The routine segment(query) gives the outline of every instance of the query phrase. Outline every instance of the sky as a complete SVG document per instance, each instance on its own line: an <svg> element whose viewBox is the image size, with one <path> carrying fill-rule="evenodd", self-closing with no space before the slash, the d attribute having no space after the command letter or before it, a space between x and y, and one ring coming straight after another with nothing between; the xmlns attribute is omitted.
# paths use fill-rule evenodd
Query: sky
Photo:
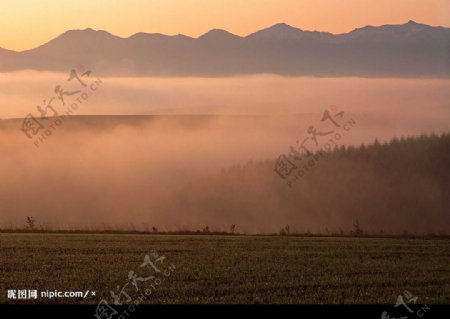
<svg viewBox="0 0 450 319"><path fill-rule="evenodd" d="M124 38L138 32L173 34L182 34L197 37L214 28L225 29L237 35L245 35L280 22L284 22L305 30L325 31L335 33L344 33L366 25L399 24L412 20L431 25L450 26L450 0L282 0L106 0L0 0L0 48L20 51L33 48L49 41L67 30L91 28L106 31Z"/></svg>

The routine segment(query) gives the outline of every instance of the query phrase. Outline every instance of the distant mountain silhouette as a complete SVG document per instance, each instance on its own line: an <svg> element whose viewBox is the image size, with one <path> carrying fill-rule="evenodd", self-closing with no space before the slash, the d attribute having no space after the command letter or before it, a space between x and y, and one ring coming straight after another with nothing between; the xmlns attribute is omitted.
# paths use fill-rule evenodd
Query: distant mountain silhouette
<svg viewBox="0 0 450 319"><path fill-rule="evenodd" d="M82 64L103 75L172 76L226 76L244 74L269 73L286 75L345 76L431 76L446 77L450 76L450 28L434 27L410 21L401 25L365 26L349 33L335 35L330 33L306 31L281 23L241 38L224 30L214 29L196 39L182 35L170 36L159 34L138 33L127 38L121 38L104 31L97 31L90 29L68 31L47 43L34 49L18 52L0 49L0 71L9 71L23 69L66 71L75 65Z"/></svg>

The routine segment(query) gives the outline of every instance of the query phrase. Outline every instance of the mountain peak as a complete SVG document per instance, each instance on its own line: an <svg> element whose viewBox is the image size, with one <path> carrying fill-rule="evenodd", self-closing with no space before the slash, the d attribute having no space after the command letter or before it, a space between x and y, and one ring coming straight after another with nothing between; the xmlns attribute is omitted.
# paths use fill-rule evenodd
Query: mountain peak
<svg viewBox="0 0 450 319"><path fill-rule="evenodd" d="M113 41L121 40L121 38L103 30L95 30L91 28L81 29L76 29L68 30L57 37L42 45L37 48L44 50L48 50L50 51L55 49L64 47L68 50L76 46L89 46L94 43L98 45L100 43L109 43Z"/></svg>
<svg viewBox="0 0 450 319"><path fill-rule="evenodd" d="M302 34L303 32L301 29L291 26L285 23L278 23L272 26L249 35L248 37L251 38L274 39L280 39L293 38L298 36Z"/></svg>
<svg viewBox="0 0 450 319"><path fill-rule="evenodd" d="M411 20L410 20L402 26L409 28L415 28L413 29L420 28L429 28L430 26L425 24L419 23L415 21Z"/></svg>
<svg viewBox="0 0 450 319"><path fill-rule="evenodd" d="M154 33L138 32L128 37L127 40L132 41L143 42L147 42L155 40L158 41L163 41L182 40L192 40L192 38L182 34L172 35L167 35L159 33Z"/></svg>
<svg viewBox="0 0 450 319"><path fill-rule="evenodd" d="M98 38L102 37L107 38L120 38L106 31L102 30L95 30L91 28L86 28L84 29L75 29L69 30L65 32L58 37L56 38L63 38L80 37L84 37L82 38L89 37L94 37Z"/></svg>
<svg viewBox="0 0 450 319"><path fill-rule="evenodd" d="M412 20L409 20L407 23L407 25L420 25L420 23L418 23Z"/></svg>
<svg viewBox="0 0 450 319"><path fill-rule="evenodd" d="M239 37L225 30L221 29L213 29L200 36L198 39L207 39L218 38L223 39L230 38L234 38Z"/></svg>
<svg viewBox="0 0 450 319"><path fill-rule="evenodd" d="M363 37L370 37L377 36L381 37L396 36L404 36L405 34L419 32L428 29L433 28L425 24L418 23L410 19L407 23L401 24L390 24L378 26L374 26L368 25L364 27L356 29L349 33L341 35L346 38Z"/></svg>
<svg viewBox="0 0 450 319"><path fill-rule="evenodd" d="M272 26L267 29L268 30L272 29L273 30L293 30L297 31L301 29L299 29L294 27L288 24L284 23L278 23Z"/></svg>
<svg viewBox="0 0 450 319"><path fill-rule="evenodd" d="M88 27L89 28L81 29L72 29L65 32L66 33L108 33L107 31L101 30L96 30L92 28Z"/></svg>

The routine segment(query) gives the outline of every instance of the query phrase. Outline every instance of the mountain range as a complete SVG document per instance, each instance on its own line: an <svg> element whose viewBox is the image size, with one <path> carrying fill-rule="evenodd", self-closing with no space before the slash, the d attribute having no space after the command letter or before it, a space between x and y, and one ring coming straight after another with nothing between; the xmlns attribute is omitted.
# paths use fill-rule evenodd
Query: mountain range
<svg viewBox="0 0 450 319"><path fill-rule="evenodd" d="M214 29L197 38L181 35L169 36L161 34L138 33L124 39L106 32L89 29L68 31L41 46L21 52L0 49L0 72L29 69L67 72L76 65L83 65L101 75L122 76L227 76L247 74L276 74L292 76L345 76L382 77L450 77L450 28L435 27L410 21L401 25L366 26L344 34L333 34L325 32L306 31L281 23L243 37L232 34L224 30Z"/></svg>

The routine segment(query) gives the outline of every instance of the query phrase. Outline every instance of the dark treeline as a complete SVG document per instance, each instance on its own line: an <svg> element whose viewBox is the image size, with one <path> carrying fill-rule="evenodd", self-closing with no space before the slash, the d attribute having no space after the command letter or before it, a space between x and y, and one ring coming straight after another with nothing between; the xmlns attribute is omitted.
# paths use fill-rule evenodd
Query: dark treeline
<svg viewBox="0 0 450 319"><path fill-rule="evenodd" d="M180 200L180 208L188 215L202 217L207 215L215 221L223 223L238 220L247 228L261 219L279 229L289 224L291 233L349 233L357 227L359 232L374 234L405 234L450 233L450 133L438 136L434 134L411 138L394 139L388 143L381 144L377 141L370 146L350 147L340 146L315 158L313 166L306 170L303 176L296 179L291 177L294 173L283 180L274 170L276 161L251 162L242 166L235 166L199 183L188 184L177 196ZM305 163L315 157L307 157Z"/></svg>

